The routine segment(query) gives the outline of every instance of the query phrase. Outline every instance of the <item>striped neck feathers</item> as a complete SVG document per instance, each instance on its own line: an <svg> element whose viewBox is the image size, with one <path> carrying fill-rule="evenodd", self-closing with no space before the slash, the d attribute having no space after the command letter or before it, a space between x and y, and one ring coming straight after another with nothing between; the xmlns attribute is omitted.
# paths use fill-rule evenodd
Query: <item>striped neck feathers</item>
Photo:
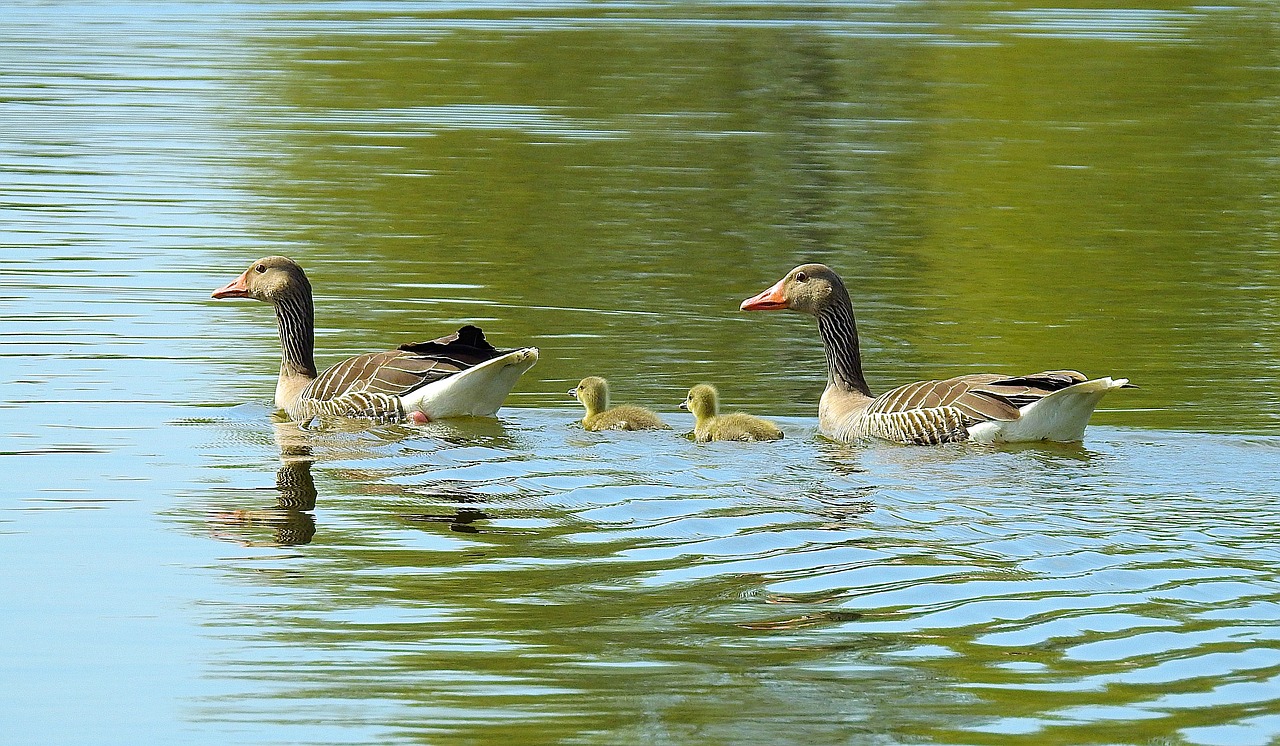
<svg viewBox="0 0 1280 746"><path fill-rule="evenodd" d="M318 377L314 359L314 312L310 286L280 296L274 301L282 354L281 375L300 376L312 379Z"/></svg>
<svg viewBox="0 0 1280 746"><path fill-rule="evenodd" d="M846 391L857 391L870 398L871 393L863 375L857 330L852 308L847 292L841 285L833 287L834 293L829 303L816 314L820 333L823 341L828 370L828 385Z"/></svg>

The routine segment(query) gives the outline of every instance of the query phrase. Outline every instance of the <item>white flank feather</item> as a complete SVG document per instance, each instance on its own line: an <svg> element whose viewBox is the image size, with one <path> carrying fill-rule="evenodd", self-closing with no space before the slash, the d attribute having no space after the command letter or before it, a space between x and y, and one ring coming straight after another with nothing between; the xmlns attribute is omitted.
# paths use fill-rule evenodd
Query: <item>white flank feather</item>
<svg viewBox="0 0 1280 746"><path fill-rule="evenodd" d="M967 428L973 442L984 443L1050 441L1073 442L1082 440L1084 431L1095 408L1105 394L1128 383L1128 379L1104 377L1075 384L1052 393L1019 409L1020 417L1016 420L983 422Z"/></svg>
<svg viewBox="0 0 1280 746"><path fill-rule="evenodd" d="M432 420L464 416L491 417L496 413L521 375L538 361L539 350L530 346L484 362L469 369L422 387L404 396L402 401L406 411L420 411Z"/></svg>

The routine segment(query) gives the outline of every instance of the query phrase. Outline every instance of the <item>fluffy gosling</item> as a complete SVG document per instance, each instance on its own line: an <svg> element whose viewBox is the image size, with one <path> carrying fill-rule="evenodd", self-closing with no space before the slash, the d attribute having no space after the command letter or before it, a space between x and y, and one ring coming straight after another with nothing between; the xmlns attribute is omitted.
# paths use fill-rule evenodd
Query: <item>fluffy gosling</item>
<svg viewBox="0 0 1280 746"><path fill-rule="evenodd" d="M741 413L718 415L718 392L712 385L700 384L693 387L680 407L689 410L696 418L694 431L695 441L702 442L721 440L754 441L769 441L783 438L783 433L775 424L764 419Z"/></svg>
<svg viewBox="0 0 1280 746"><path fill-rule="evenodd" d="M672 429L654 413L641 407L627 405L610 408L608 383L604 378L593 376L585 378L573 389L569 390L568 394L576 398L584 405L586 413L581 423L586 431L623 430L633 431L638 430Z"/></svg>

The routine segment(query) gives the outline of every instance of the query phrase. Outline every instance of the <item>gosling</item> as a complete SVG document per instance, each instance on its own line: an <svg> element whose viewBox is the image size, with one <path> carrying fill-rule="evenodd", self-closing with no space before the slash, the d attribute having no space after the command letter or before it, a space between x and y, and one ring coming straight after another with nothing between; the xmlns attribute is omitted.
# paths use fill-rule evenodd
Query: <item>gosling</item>
<svg viewBox="0 0 1280 746"><path fill-rule="evenodd" d="M696 442L705 442L721 440L754 441L769 441L783 439L783 433L774 423L757 417L741 413L718 415L718 392L712 385L700 384L693 387L680 407L693 413L696 419L694 437Z"/></svg>
<svg viewBox="0 0 1280 746"><path fill-rule="evenodd" d="M593 376L585 378L573 389L569 390L568 394L576 398L584 405L586 413L581 423L586 431L623 430L633 431L642 430L672 429L658 415L644 408L626 405L610 408L608 383L604 378Z"/></svg>

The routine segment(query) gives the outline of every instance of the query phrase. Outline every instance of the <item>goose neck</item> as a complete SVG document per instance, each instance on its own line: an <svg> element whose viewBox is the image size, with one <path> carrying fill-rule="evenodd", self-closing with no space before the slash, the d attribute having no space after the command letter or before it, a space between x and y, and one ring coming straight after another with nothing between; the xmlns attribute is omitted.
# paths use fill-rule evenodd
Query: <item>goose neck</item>
<svg viewBox="0 0 1280 746"><path fill-rule="evenodd" d="M314 359L314 315L312 299L309 291L287 295L278 299L275 304L282 355L281 376L302 376L313 380L317 375Z"/></svg>
<svg viewBox="0 0 1280 746"><path fill-rule="evenodd" d="M844 391L856 391L869 397L871 393L863 374L857 330L851 304L846 295L836 298L816 315L827 361L828 375L828 385Z"/></svg>

